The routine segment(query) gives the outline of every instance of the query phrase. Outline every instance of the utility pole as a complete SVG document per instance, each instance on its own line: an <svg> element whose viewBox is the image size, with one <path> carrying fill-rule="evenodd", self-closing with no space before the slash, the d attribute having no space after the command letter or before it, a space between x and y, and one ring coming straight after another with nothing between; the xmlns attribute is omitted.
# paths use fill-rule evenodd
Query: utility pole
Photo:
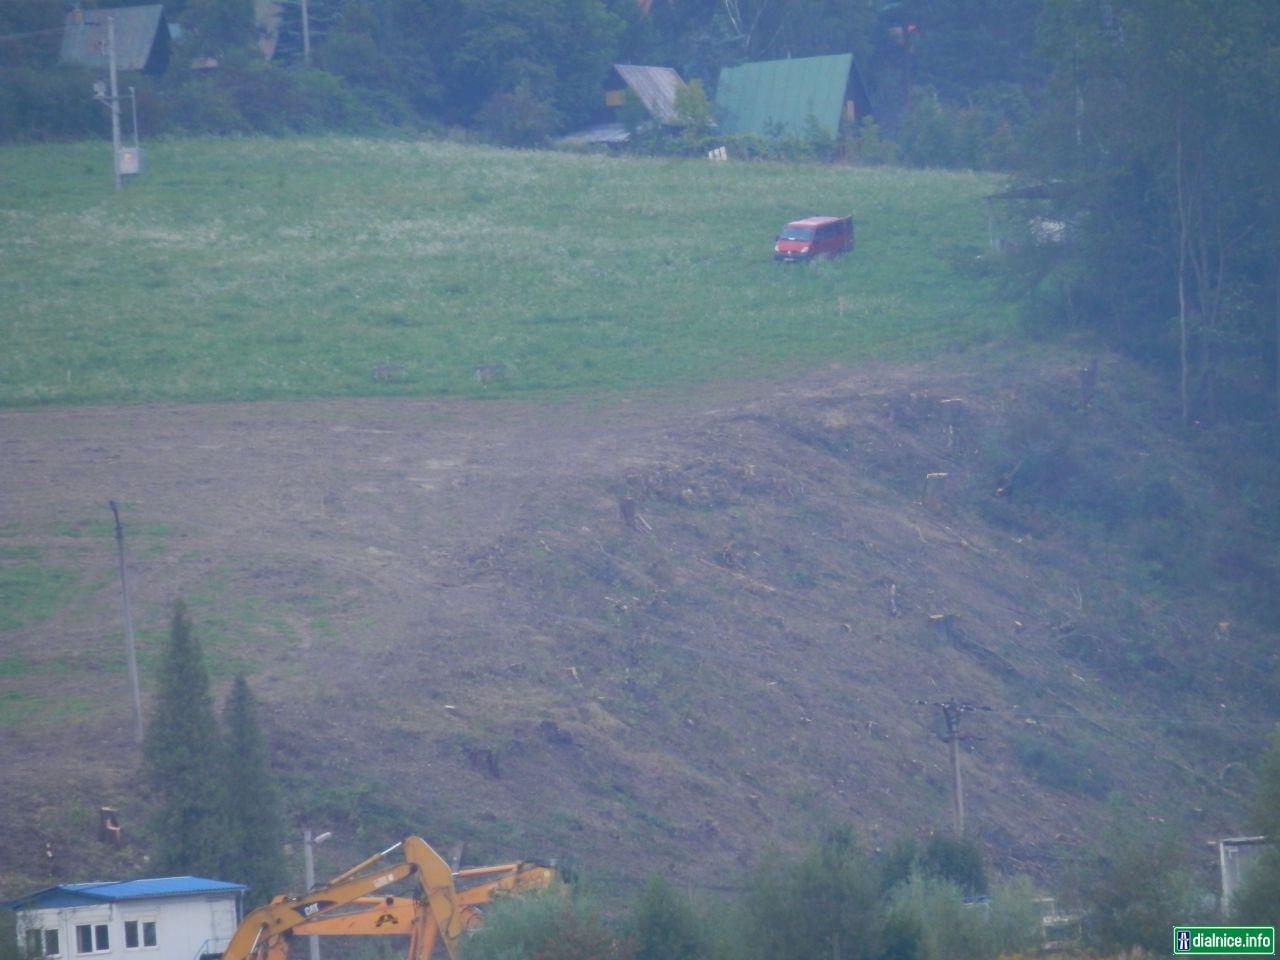
<svg viewBox="0 0 1280 960"><path fill-rule="evenodd" d="M929 701L917 700L916 704L940 707L943 715L946 733L939 738L948 744L953 783L953 820L956 836L963 836L965 828L965 810L962 775L960 765L959 744L960 740L971 740L982 739L960 734L961 717L966 713L979 710L990 711L989 707L958 701Z"/></svg>
<svg viewBox="0 0 1280 960"><path fill-rule="evenodd" d="M115 519L115 533L117 545L119 574L121 584L123 605L125 646L133 709L135 741L141 746L144 739L144 732L140 696L139 678L129 596L126 575L123 528L119 517L117 505L113 499L109 505ZM117 182L119 177L117 170Z"/></svg>
<svg viewBox="0 0 1280 960"><path fill-rule="evenodd" d="M300 6L301 10L304 62L309 65L311 57L308 0L301 0ZM311 939L315 942L315 938ZM312 960L316 960L313 956Z"/></svg>
<svg viewBox="0 0 1280 960"><path fill-rule="evenodd" d="M107 24L110 98L110 106L112 125L114 185L117 191L122 190L122 179L120 167L120 125L114 21L114 17L107 16Z"/></svg>
<svg viewBox="0 0 1280 960"><path fill-rule="evenodd" d="M303 830L304 866L306 890L310 891L315 885L314 854L313 850L315 846L327 840L332 836L332 832L326 831L314 837L309 827ZM319 938L313 935L308 937L309 945L309 960L320 960Z"/></svg>

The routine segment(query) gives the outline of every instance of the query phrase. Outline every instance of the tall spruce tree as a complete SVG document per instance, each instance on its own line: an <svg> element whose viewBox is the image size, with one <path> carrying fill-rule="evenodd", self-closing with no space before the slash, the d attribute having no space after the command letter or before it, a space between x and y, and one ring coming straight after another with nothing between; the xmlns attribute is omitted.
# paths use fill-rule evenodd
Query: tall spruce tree
<svg viewBox="0 0 1280 960"><path fill-rule="evenodd" d="M162 799L155 823L156 845L155 868L165 875L193 874L221 879L228 864L228 829L222 759L223 750L201 648L183 602L175 604L168 642L161 659L158 691L146 734L144 757L149 780Z"/></svg>
<svg viewBox="0 0 1280 960"><path fill-rule="evenodd" d="M228 766L224 780L227 786L230 856L227 878L248 885L245 906L251 908L260 905L284 890L287 879L283 851L285 836L279 795L271 778L264 737L258 718L257 703L244 676L238 675L224 707L227 744L226 757Z"/></svg>

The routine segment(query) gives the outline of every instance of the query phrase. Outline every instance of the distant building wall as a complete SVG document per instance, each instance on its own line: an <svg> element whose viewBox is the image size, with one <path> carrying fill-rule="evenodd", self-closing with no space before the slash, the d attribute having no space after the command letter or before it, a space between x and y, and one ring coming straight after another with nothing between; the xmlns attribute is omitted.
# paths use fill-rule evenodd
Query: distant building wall
<svg viewBox="0 0 1280 960"><path fill-rule="evenodd" d="M236 896L204 896L151 899L17 911L18 942L30 960L150 960L193 960L206 953L221 954L238 924ZM38 941L39 954L33 950Z"/></svg>

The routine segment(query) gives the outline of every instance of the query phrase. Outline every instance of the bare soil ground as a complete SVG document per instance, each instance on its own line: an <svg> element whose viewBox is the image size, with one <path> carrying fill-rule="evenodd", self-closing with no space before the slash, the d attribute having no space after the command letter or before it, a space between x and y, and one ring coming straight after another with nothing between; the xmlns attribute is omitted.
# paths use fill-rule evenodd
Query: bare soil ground
<svg viewBox="0 0 1280 960"><path fill-rule="evenodd" d="M144 868L141 824L150 803L132 747L108 498L123 504L144 675L159 649L172 600L188 599L220 692L235 670L246 670L264 707L290 809L318 828L336 828L335 867L408 829L442 845L466 838L471 858L561 856L611 880L634 880L655 869L708 887L733 886L769 844L801 844L823 824L852 822L873 846L948 823L950 778L933 701L957 697L987 708L966 718L965 771L970 821L1001 867L1045 876L1105 818L1104 794L1117 790L1155 816L1180 818L1195 842L1238 827L1244 760L1267 708L1227 678L1230 660L1276 647L1238 592L1224 582L1143 586L1133 529L1055 502L1043 476L1024 499L1028 458L1062 430L1124 484L1157 462L1178 524L1225 523L1250 550L1248 523L1211 499L1211 483L1134 403L1151 385L1108 360L1096 400L1080 405L1073 366L962 360L943 365L818 371L798 381L718 385L646 397L543 404L390 400L54 409L0 413L1 524L8 556L71 576L49 611L2 633L0 770L0 878L7 893L48 878L84 880L86 863L104 872ZM102 802L119 806L134 845L115 853L94 840L92 809ZM1198 726L1163 722L1179 715L1209 718Z"/></svg>

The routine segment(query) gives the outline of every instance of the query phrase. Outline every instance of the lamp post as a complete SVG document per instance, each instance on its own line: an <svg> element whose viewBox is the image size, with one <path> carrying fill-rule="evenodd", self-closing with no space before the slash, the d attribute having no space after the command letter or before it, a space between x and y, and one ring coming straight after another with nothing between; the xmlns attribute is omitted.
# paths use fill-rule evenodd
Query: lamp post
<svg viewBox="0 0 1280 960"><path fill-rule="evenodd" d="M314 836L309 826L303 830L304 865L306 889L309 891L315 886L314 856L313 851L314 846L324 842L332 837L332 831L326 831ZM308 937L310 960L320 960L319 939L313 935Z"/></svg>

